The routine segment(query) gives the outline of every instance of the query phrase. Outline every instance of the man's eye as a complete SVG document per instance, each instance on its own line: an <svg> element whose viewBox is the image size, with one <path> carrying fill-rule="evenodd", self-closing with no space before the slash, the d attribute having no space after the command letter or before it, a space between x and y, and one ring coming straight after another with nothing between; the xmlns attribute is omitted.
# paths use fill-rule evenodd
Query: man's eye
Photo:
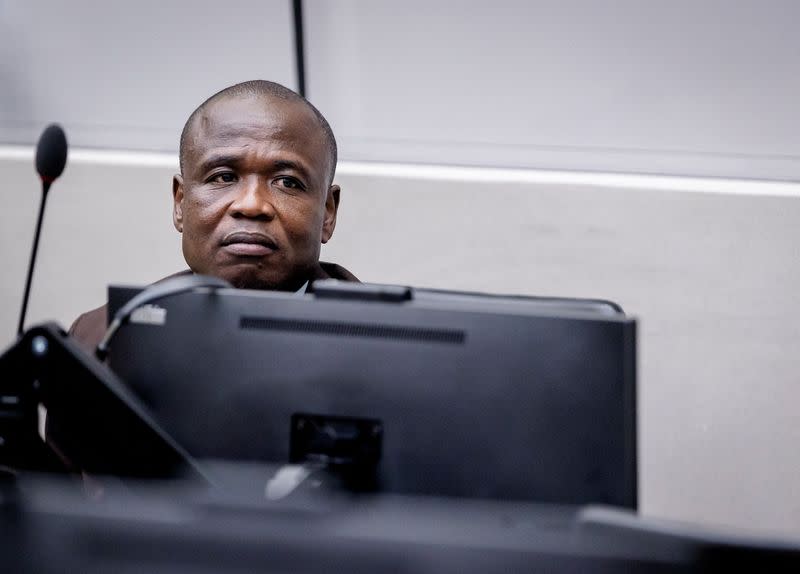
<svg viewBox="0 0 800 574"><path fill-rule="evenodd" d="M217 183L232 183L236 181L236 175L232 172L221 172L213 175L210 181Z"/></svg>
<svg viewBox="0 0 800 574"><path fill-rule="evenodd" d="M286 188L293 189L305 189L302 183L296 179L291 177L281 177L276 180L280 185Z"/></svg>

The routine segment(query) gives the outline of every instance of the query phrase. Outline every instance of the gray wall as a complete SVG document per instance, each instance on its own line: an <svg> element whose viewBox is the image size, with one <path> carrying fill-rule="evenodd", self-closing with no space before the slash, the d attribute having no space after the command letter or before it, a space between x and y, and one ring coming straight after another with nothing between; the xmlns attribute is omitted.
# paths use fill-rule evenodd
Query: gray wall
<svg viewBox="0 0 800 574"><path fill-rule="evenodd" d="M506 0L501 2L408 0L400 4L391 0L311 0L308 20L309 46L309 96L330 116L347 159L400 161L566 169L794 179L800 178L800 76L797 72L800 39L794 28L800 17L800 4L794 0Z"/></svg>
<svg viewBox="0 0 800 574"><path fill-rule="evenodd" d="M364 280L500 292L613 298L640 320L640 474L643 511L648 514L800 535L800 520L798 395L800 195L800 175L797 60L800 37L789 33L800 12L797 2L649 1L411 2L309 0L307 6L310 97L330 119L341 140L342 211L336 234L323 256L349 267ZM58 2L0 0L0 145L0 161L0 257L0 344L13 339L38 198L30 145L47 121L62 121L74 146L66 172L51 193L29 315L30 323L53 318L66 327L78 313L103 301L107 283L147 283L184 266L170 219L170 180L177 163L174 152L182 122L194 106L215 90L237 80L263 76L293 86L288 2L237 0L220 13L213 2ZM43 25L53 33L52 41L37 42L32 32ZM707 178L642 176L635 173L712 176Z"/></svg>
<svg viewBox="0 0 800 574"><path fill-rule="evenodd" d="M800 495L796 480L800 472L800 426L797 411L800 364L800 300L796 293L800 279L800 186L764 187L744 182L721 193L719 187L694 186L685 180L666 182L625 178L587 183L580 178L518 177L491 183L492 173L471 182L468 174L435 180L427 176L361 175L356 171L340 178L344 191L340 228L326 255L345 262L364 279L499 292L610 298L639 320L639 470L642 509L645 514L764 530L782 530L800 537Z"/></svg>
<svg viewBox="0 0 800 574"><path fill-rule="evenodd" d="M55 120L65 125L71 144L86 147L177 151L177 136L188 114L208 96L233 83L258 77L269 78L293 88L297 87L291 55L291 14L289 2L282 0L226 0L224 4L211 0L138 0L134 2L93 0L0 0L0 143L34 143L44 125Z"/></svg>
<svg viewBox="0 0 800 574"><path fill-rule="evenodd" d="M800 4L794 0L503 0L406 0L305 0L308 96L329 118L339 138L343 159L782 179L800 179L800 74L796 73L800 41L794 25L800 18ZM90 147L176 151L176 133L198 100L236 81L262 76L295 87L290 2L286 0L179 1L1 0L0 5L0 143L33 143L47 121L64 122L74 144Z"/></svg>

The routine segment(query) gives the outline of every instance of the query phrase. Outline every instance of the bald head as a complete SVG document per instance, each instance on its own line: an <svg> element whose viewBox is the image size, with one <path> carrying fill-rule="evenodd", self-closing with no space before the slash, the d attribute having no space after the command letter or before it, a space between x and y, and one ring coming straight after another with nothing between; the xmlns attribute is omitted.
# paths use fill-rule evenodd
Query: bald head
<svg viewBox="0 0 800 574"><path fill-rule="evenodd" d="M209 98L189 118L181 139L181 172L173 177L173 223L182 236L183 253L189 267L196 273L224 278L236 287L295 291L318 274L320 249L333 235L340 196L340 186L331 183L335 168L335 144L327 122L307 101L284 87L268 82L249 82L231 87Z"/></svg>
<svg viewBox="0 0 800 574"><path fill-rule="evenodd" d="M260 98L267 104L275 102L281 102L299 105L310 111L316 126L319 130L319 137L323 139L328 153L329 164L328 185L332 184L337 162L337 146L335 137L330 126L322 114L307 100L295 92L277 83L263 80L254 80L233 85L218 92L210 97L192 112L185 124L180 137L179 157L181 173L183 174L198 120L215 103L226 99L245 98Z"/></svg>

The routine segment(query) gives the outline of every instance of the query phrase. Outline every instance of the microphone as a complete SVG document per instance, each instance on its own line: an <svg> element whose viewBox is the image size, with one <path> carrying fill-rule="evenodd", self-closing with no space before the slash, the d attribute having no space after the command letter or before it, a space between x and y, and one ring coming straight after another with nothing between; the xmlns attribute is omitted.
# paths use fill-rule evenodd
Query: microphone
<svg viewBox="0 0 800 574"><path fill-rule="evenodd" d="M36 152L35 165L42 182L42 194L33 244L22 305L17 334L22 336L30 291L32 276L36 258L45 205L48 192L52 183L62 174L66 164L67 156L67 141L63 129L57 124L50 124L43 132L38 142Z"/></svg>

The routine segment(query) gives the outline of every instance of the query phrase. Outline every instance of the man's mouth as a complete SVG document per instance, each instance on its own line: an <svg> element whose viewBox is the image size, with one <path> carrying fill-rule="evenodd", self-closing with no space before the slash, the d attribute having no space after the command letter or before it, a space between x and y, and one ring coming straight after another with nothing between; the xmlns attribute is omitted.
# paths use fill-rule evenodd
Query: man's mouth
<svg viewBox="0 0 800 574"><path fill-rule="evenodd" d="M277 250L277 244L270 236L260 233L238 231L229 234L224 237L221 243L222 247L228 252L234 255L242 256L259 257L267 255Z"/></svg>

